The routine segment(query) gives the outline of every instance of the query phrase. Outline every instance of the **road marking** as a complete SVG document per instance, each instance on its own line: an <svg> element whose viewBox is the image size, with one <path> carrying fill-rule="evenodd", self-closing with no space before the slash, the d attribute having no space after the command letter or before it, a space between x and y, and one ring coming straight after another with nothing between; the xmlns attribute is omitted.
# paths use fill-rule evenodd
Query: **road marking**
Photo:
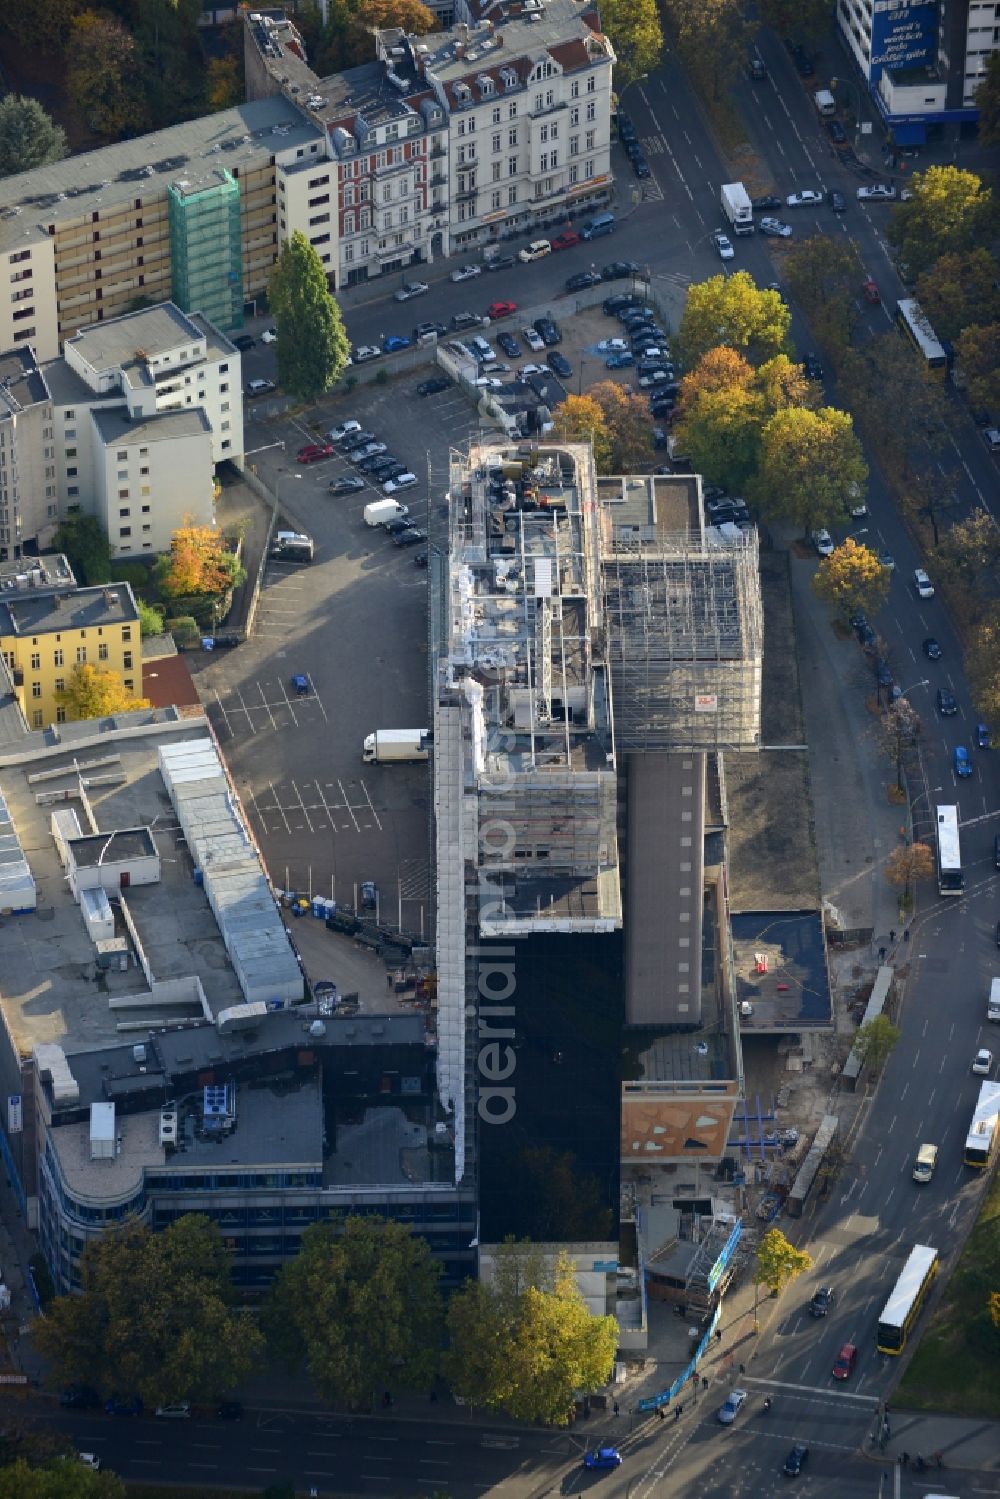
<svg viewBox="0 0 1000 1499"><path fill-rule="evenodd" d="M344 805L352 820L356 833L361 830L342 783L338 778L337 783L344 801Z"/></svg>
<svg viewBox="0 0 1000 1499"><path fill-rule="evenodd" d="M315 833L316 831L296 783L292 779L291 783L292 789L306 818L310 833Z"/></svg>
<svg viewBox="0 0 1000 1499"><path fill-rule="evenodd" d="M765 1379L752 1375L746 1377L748 1384L777 1389L784 1389L814 1395L821 1395L835 1402L850 1400L859 1401L866 1404L875 1404L875 1397L862 1395L854 1392L834 1390L821 1387Z"/></svg>
<svg viewBox="0 0 1000 1499"><path fill-rule="evenodd" d="M378 831L383 831L383 827L372 802L366 784L363 780L359 780L359 784L364 794L370 811L375 821Z"/></svg>

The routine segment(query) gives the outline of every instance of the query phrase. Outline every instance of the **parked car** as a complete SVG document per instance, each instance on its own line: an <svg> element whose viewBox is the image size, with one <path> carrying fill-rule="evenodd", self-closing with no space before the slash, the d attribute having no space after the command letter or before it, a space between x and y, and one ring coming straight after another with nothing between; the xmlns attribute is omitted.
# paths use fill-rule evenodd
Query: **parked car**
<svg viewBox="0 0 1000 1499"><path fill-rule="evenodd" d="M521 335L532 352L542 352L545 346L544 341L535 327L526 327L521 330Z"/></svg>
<svg viewBox="0 0 1000 1499"><path fill-rule="evenodd" d="M290 684L296 696L303 697L310 694L310 682L307 675L297 673L290 676Z"/></svg>
<svg viewBox="0 0 1000 1499"><path fill-rule="evenodd" d="M622 293L612 294L603 300L602 309L606 316L616 316L626 308L641 306L644 299L637 293Z"/></svg>
<svg viewBox="0 0 1000 1499"><path fill-rule="evenodd" d="M189 1402L184 1401L161 1406L155 1408L155 1417L163 1419L189 1419L191 1415L191 1407Z"/></svg>
<svg viewBox="0 0 1000 1499"><path fill-rule="evenodd" d="M717 1419L721 1424L728 1425L734 1422L738 1413L748 1397L745 1390L737 1388L731 1391L725 1402L718 1410Z"/></svg>
<svg viewBox="0 0 1000 1499"><path fill-rule="evenodd" d="M712 240L719 256L724 261L728 261L734 258L735 252L731 243L726 234L721 231L718 231L712 234Z"/></svg>
<svg viewBox="0 0 1000 1499"><path fill-rule="evenodd" d="M990 452L994 452L1000 449L1000 429L993 427L987 427L982 432L983 438Z"/></svg>
<svg viewBox="0 0 1000 1499"><path fill-rule="evenodd" d="M460 282L478 277L481 273L481 267L475 264L468 263L458 267L450 273L450 280L455 283Z"/></svg>
<svg viewBox="0 0 1000 1499"><path fill-rule="evenodd" d="M370 345L362 345L356 347L352 350L351 361L355 364L364 363L381 356L382 351L378 346Z"/></svg>
<svg viewBox="0 0 1000 1499"><path fill-rule="evenodd" d="M105 1403L105 1410L107 1414L115 1416L138 1416L142 1414L143 1408L143 1402L139 1396L128 1397L116 1395L112 1395Z"/></svg>
<svg viewBox="0 0 1000 1499"><path fill-rule="evenodd" d="M257 378L247 382L245 386L245 394L249 397L256 397L275 390L276 386L274 381L264 378Z"/></svg>
<svg viewBox="0 0 1000 1499"><path fill-rule="evenodd" d="M276 342L278 337L276 327L269 327L262 332L261 337L261 341L265 344L270 344Z"/></svg>
<svg viewBox="0 0 1000 1499"><path fill-rule="evenodd" d="M330 429L327 433L327 441L336 444L340 443L352 433L361 431L361 425L359 421L352 419L348 419Z"/></svg>
<svg viewBox="0 0 1000 1499"><path fill-rule="evenodd" d="M383 353L390 354L408 348L411 344L410 338L404 335L391 334L385 337L383 341Z"/></svg>
<svg viewBox="0 0 1000 1499"><path fill-rule="evenodd" d="M973 1062L971 1070L974 1074L981 1075L988 1075L992 1069L993 1061L992 1052L986 1048L980 1048L977 1052Z"/></svg>
<svg viewBox="0 0 1000 1499"><path fill-rule="evenodd" d="M411 472L405 471L395 478L384 482L383 487L384 494L391 495L405 489L411 488L417 484L417 477Z"/></svg>
<svg viewBox="0 0 1000 1499"><path fill-rule="evenodd" d="M629 367L633 365L635 361L633 353L628 352L619 352L612 355L605 359L605 367L609 370L615 370Z"/></svg>
<svg viewBox="0 0 1000 1499"><path fill-rule="evenodd" d="M639 273L640 268L637 262L625 260L610 263L601 268L601 280L609 281L617 279L623 279Z"/></svg>
<svg viewBox="0 0 1000 1499"><path fill-rule="evenodd" d="M969 751L962 745L955 747L953 754L953 764L956 777L961 778L971 777L973 768Z"/></svg>
<svg viewBox="0 0 1000 1499"><path fill-rule="evenodd" d="M504 255L496 255L492 257L485 262L485 269L490 272L494 272L511 268L516 264L516 257L512 254L506 254Z"/></svg>
<svg viewBox="0 0 1000 1499"><path fill-rule="evenodd" d="M813 353L807 353L803 358L803 366L804 372L807 378L817 380L823 379L824 373L822 364L818 357Z"/></svg>
<svg viewBox="0 0 1000 1499"><path fill-rule="evenodd" d="M296 462L303 464L309 464L323 460L334 455L336 449L331 442L308 444L296 453Z"/></svg>
<svg viewBox="0 0 1000 1499"><path fill-rule="evenodd" d="M353 493L365 488L365 480L357 475L344 475L329 484L330 493L339 494Z"/></svg>
<svg viewBox="0 0 1000 1499"><path fill-rule="evenodd" d="M651 175L651 170L644 156L640 154L636 154L632 161L633 169L637 178L641 180L647 180Z"/></svg>
<svg viewBox="0 0 1000 1499"><path fill-rule="evenodd" d="M85 1409L96 1408L100 1406L102 1400L96 1390L83 1384L73 1384L60 1391L59 1398L59 1403L62 1407Z"/></svg>
<svg viewBox="0 0 1000 1499"><path fill-rule="evenodd" d="M413 331L413 342L417 343L434 335L441 338L446 332L446 326L438 321L429 320L417 324Z"/></svg>
<svg viewBox="0 0 1000 1499"><path fill-rule="evenodd" d="M831 139L835 145L842 145L847 143L847 134L842 125L837 119L828 119L825 123L825 127Z"/></svg>
<svg viewBox="0 0 1000 1499"><path fill-rule="evenodd" d="M878 554L878 560L881 566L891 573L895 571L895 562L894 557L887 549L881 549Z"/></svg>
<svg viewBox="0 0 1000 1499"><path fill-rule="evenodd" d="M516 312L518 306L515 302L507 300L499 300L491 303L486 310L486 317L491 320L495 320L512 315Z"/></svg>
<svg viewBox="0 0 1000 1499"><path fill-rule="evenodd" d="M792 236L793 231L791 226L778 218L766 216L760 220L760 228L762 233L768 236L786 238Z"/></svg>
<svg viewBox="0 0 1000 1499"><path fill-rule="evenodd" d="M756 197L751 200L751 206L754 211L765 211L777 209L783 206L783 201L780 197L771 194Z"/></svg>
<svg viewBox="0 0 1000 1499"><path fill-rule="evenodd" d="M451 388L452 382L447 376L442 375L428 378L417 385L417 392L421 397L425 397L442 392Z"/></svg>
<svg viewBox="0 0 1000 1499"><path fill-rule="evenodd" d="M521 354L521 349L516 334L507 331L497 334L497 342L501 350L510 358L518 358Z"/></svg>
<svg viewBox="0 0 1000 1499"><path fill-rule="evenodd" d="M990 730L987 724L979 721L975 726L974 735L975 743L977 748L986 750L991 748L991 735Z"/></svg>
<svg viewBox="0 0 1000 1499"><path fill-rule="evenodd" d="M468 311L463 311L453 314L450 321L452 330L457 331L467 328L480 325L482 320L479 315Z"/></svg>
<svg viewBox="0 0 1000 1499"><path fill-rule="evenodd" d="M570 248L580 243L580 235L576 232L572 230L566 230L553 237L550 242L550 247L553 252Z"/></svg>
<svg viewBox="0 0 1000 1499"><path fill-rule="evenodd" d="M551 243L545 239L539 239L518 251L518 259L523 263L529 263L541 259L551 252Z"/></svg>
<svg viewBox="0 0 1000 1499"><path fill-rule="evenodd" d="M856 192L857 199L861 201L890 201L896 199L897 193L896 185L884 183L874 183L859 187Z"/></svg>
<svg viewBox="0 0 1000 1499"><path fill-rule="evenodd" d="M934 597L935 589L926 571L921 568L916 568L913 573L915 590L920 598L926 600Z"/></svg>
<svg viewBox="0 0 1000 1499"><path fill-rule="evenodd" d="M823 200L822 193L813 189L804 189L787 196L785 202L787 207L794 208L821 204Z"/></svg>
<svg viewBox="0 0 1000 1499"><path fill-rule="evenodd" d="M402 548L424 543L428 540L425 533L414 527L409 527L393 536L393 542L395 546Z"/></svg>
<svg viewBox="0 0 1000 1499"><path fill-rule="evenodd" d="M394 294L394 299L398 302L404 302L429 292L429 286L421 281L411 283L404 283Z"/></svg>
<svg viewBox="0 0 1000 1499"><path fill-rule="evenodd" d="M812 536L812 540L818 554L823 557L831 555L835 549L833 541L828 530L824 529L813 530Z"/></svg>
<svg viewBox="0 0 1000 1499"><path fill-rule="evenodd" d="M554 350L549 354L548 362L551 369L556 375L563 379L570 378L572 374L572 368L568 360L559 352Z"/></svg>
<svg viewBox="0 0 1000 1499"><path fill-rule="evenodd" d="M528 362L522 366L519 372L520 376L525 377L532 377L549 373L549 368L547 364L534 362Z"/></svg>
<svg viewBox="0 0 1000 1499"><path fill-rule="evenodd" d="M557 323L550 316L542 316L535 320L534 327L541 338L545 346L553 346L561 340L561 332Z"/></svg>
<svg viewBox="0 0 1000 1499"><path fill-rule="evenodd" d="M565 284L566 292L576 292L600 283L602 278L597 272L579 272L568 278Z"/></svg>
<svg viewBox="0 0 1000 1499"><path fill-rule="evenodd" d="M233 337L233 344L240 352L248 352L256 347L256 339L250 335L245 334Z"/></svg>
<svg viewBox="0 0 1000 1499"><path fill-rule="evenodd" d="M340 443L341 451L346 454L355 448L364 446L375 439L375 434L362 428L356 422L351 431L345 434Z"/></svg>

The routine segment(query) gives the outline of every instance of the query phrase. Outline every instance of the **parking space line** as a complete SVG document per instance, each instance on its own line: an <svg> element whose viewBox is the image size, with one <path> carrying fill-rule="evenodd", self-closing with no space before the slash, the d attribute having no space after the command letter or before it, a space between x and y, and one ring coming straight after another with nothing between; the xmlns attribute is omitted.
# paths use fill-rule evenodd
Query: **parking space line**
<svg viewBox="0 0 1000 1499"><path fill-rule="evenodd" d="M268 826L258 804L252 787L247 783L246 789L242 794L244 802L248 799L252 805L253 813L262 828L266 834Z"/></svg>
<svg viewBox="0 0 1000 1499"><path fill-rule="evenodd" d="M314 784L321 803L330 822L332 832L336 833L335 808L331 806L327 800L319 782L315 780Z"/></svg>
<svg viewBox="0 0 1000 1499"><path fill-rule="evenodd" d="M312 681L311 675L309 677L310 685L312 688L312 695L315 702L319 707L325 721L330 722L321 698Z"/></svg>
<svg viewBox="0 0 1000 1499"><path fill-rule="evenodd" d="M315 833L317 831L312 822L307 808L296 784L293 779L291 785L302 811L305 816L307 824L311 833Z"/></svg>
<svg viewBox="0 0 1000 1499"><path fill-rule="evenodd" d="M364 793L368 807L375 821L377 827L380 832L383 831L382 825L371 799L364 781L360 779L359 783Z"/></svg>
<svg viewBox="0 0 1000 1499"><path fill-rule="evenodd" d="M360 827L342 783L338 778L337 783L344 801L344 806L350 815L355 827L355 831L361 831Z"/></svg>
<svg viewBox="0 0 1000 1499"><path fill-rule="evenodd" d="M263 689L258 681L257 685L260 693L262 706L265 708L271 721L272 727L276 729L278 727L264 695Z"/></svg>
<svg viewBox="0 0 1000 1499"><path fill-rule="evenodd" d="M279 812L285 824L286 831L290 834L292 830L287 818L278 798L277 793L272 782L268 781L268 785L274 800L275 809Z"/></svg>
<svg viewBox="0 0 1000 1499"><path fill-rule="evenodd" d="M217 688L213 689L218 709L221 714L226 730L231 736L235 738L235 732L230 724L226 710Z"/></svg>

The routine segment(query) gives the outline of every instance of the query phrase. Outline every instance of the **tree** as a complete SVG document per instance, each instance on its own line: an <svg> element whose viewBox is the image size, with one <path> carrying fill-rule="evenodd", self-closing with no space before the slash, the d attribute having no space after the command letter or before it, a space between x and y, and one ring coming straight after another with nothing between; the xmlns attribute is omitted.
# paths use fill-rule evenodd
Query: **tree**
<svg viewBox="0 0 1000 1499"><path fill-rule="evenodd" d="M978 711L993 731L995 738L1000 736L1000 613L994 605L989 614L968 632L965 665L973 698Z"/></svg>
<svg viewBox="0 0 1000 1499"><path fill-rule="evenodd" d="M890 577L888 570L881 565L876 554L867 547L849 537L828 556L822 559L812 581L814 592L845 622L859 612L871 617L878 613L888 597Z"/></svg>
<svg viewBox="0 0 1000 1499"><path fill-rule="evenodd" d="M632 82L655 69L660 61L663 48L663 35L655 0L603 0L600 11L602 27L612 42L617 60L615 71L615 85L620 94Z"/></svg>
<svg viewBox="0 0 1000 1499"><path fill-rule="evenodd" d="M735 0L668 0L666 10L684 63L702 89L714 100L718 100L739 74L745 64L752 31L744 19L742 8Z"/></svg>
<svg viewBox="0 0 1000 1499"><path fill-rule="evenodd" d="M607 1382L618 1342L615 1318L591 1315L577 1286L572 1261L561 1254L550 1271L534 1246L507 1241L498 1253L495 1284L469 1283L451 1299L448 1316L450 1344L444 1363L454 1391L473 1403L492 1409L503 1409L515 1419L565 1426L576 1393L588 1393Z"/></svg>
<svg viewBox="0 0 1000 1499"><path fill-rule="evenodd" d="M85 6L87 0L18 0L17 4L8 4L0 7L0 31L7 30L20 43L44 53L61 52L65 46L72 20Z"/></svg>
<svg viewBox="0 0 1000 1499"><path fill-rule="evenodd" d="M151 122L155 128L201 112L204 104L205 73L198 31L198 22L201 11L199 0L127 0L128 16L141 61L143 92L147 100Z"/></svg>
<svg viewBox="0 0 1000 1499"><path fill-rule="evenodd" d="M846 351L841 368L843 387L852 391L854 408L866 434L879 452L881 465L900 480L926 467L927 452L939 453L948 441L950 416L941 381L933 380L916 350L892 329L867 341L861 348ZM913 455L920 455L914 466Z"/></svg>
<svg viewBox="0 0 1000 1499"><path fill-rule="evenodd" d="M809 405L815 402L814 386L805 378L802 367L781 354L755 369L734 349L720 347L710 350L682 381L675 432L682 449L691 455L695 469L710 482L723 485L733 493L741 493L759 467L761 430L775 412L792 405Z"/></svg>
<svg viewBox="0 0 1000 1499"><path fill-rule="evenodd" d="M990 147L1000 143L1000 54L993 52L988 56L982 79L975 93L975 104L979 111L978 133L980 142L983 146Z"/></svg>
<svg viewBox="0 0 1000 1499"><path fill-rule="evenodd" d="M66 155L66 143L64 131L53 122L39 103L34 99L8 93L0 102L0 178L59 161Z"/></svg>
<svg viewBox="0 0 1000 1499"><path fill-rule="evenodd" d="M955 523L944 532L935 555L935 566L943 581L952 586L974 618L981 617L994 595L997 570L1000 565L1000 536L990 512L978 506L968 517Z"/></svg>
<svg viewBox="0 0 1000 1499"><path fill-rule="evenodd" d="M931 526L935 548L940 542L939 523L943 517L956 508L959 503L957 472L954 468L946 468L940 461L927 466L912 476L909 490L900 497L901 508L909 515L928 522Z"/></svg>
<svg viewBox="0 0 1000 1499"><path fill-rule="evenodd" d="M968 325L991 323L1000 317L1000 296L996 289L998 269L992 253L982 247L946 253L918 277L915 290L918 301L939 336L953 342Z"/></svg>
<svg viewBox="0 0 1000 1499"><path fill-rule="evenodd" d="M932 879L935 872L935 858L931 849L924 843L917 842L895 848L886 859L884 870L886 880L892 887L902 891L904 901L908 901L913 885L919 881Z"/></svg>
<svg viewBox="0 0 1000 1499"><path fill-rule="evenodd" d="M283 247L271 275L268 288L269 302L276 319L278 338L276 346L279 384L293 396L304 401L314 401L339 379L346 365L350 346L338 305L327 289L326 273L315 249L300 231L295 231Z"/></svg>
<svg viewBox="0 0 1000 1499"><path fill-rule="evenodd" d="M216 1225L201 1215L188 1214L156 1235L135 1221L88 1242L81 1257L81 1294L56 1298L35 1326L34 1339L61 1384L78 1382L96 1386L103 1396L118 1392L137 1393L149 1407L185 1400L210 1401L247 1377L261 1359L264 1343L251 1314L233 1308L228 1255Z"/></svg>
<svg viewBox="0 0 1000 1499"><path fill-rule="evenodd" d="M795 407L776 412L762 432L760 468L750 490L767 519L797 522L807 532L845 520L852 500L867 482L868 470L849 414L827 407L816 411Z"/></svg>
<svg viewBox="0 0 1000 1499"><path fill-rule="evenodd" d="M126 688L120 675L113 671L87 664L74 664L65 688L56 695L70 720L94 719L149 708L149 702Z"/></svg>
<svg viewBox="0 0 1000 1499"><path fill-rule="evenodd" d="M110 544L106 533L95 516L83 513L78 505L69 509L56 530L54 541L55 548L66 554L78 582L93 586L110 581L112 576Z"/></svg>
<svg viewBox="0 0 1000 1499"><path fill-rule="evenodd" d="M304 1365L325 1400L357 1406L373 1404L377 1392L393 1387L424 1391L431 1386L439 1363L442 1328L442 1302L438 1283L441 1266L432 1259L426 1241L410 1233L402 1224L349 1217L341 1223L327 1221L306 1228L298 1255L280 1271L264 1316L272 1348L292 1367Z"/></svg>
<svg viewBox="0 0 1000 1499"><path fill-rule="evenodd" d="M894 762L896 773L896 788L900 793L903 789L902 768L905 750L916 743L922 728L920 716L904 696L889 701L881 717L879 723L881 746L883 753ZM909 853L908 849L899 849L896 853Z"/></svg>
<svg viewBox="0 0 1000 1499"><path fill-rule="evenodd" d="M890 218L887 237L900 252L910 276L917 276L947 252L960 252L989 242L994 212L993 193L976 174L949 165L932 167L913 176L911 182L912 200L895 208Z"/></svg>
<svg viewBox="0 0 1000 1499"><path fill-rule="evenodd" d="M517 1154L508 1191L504 1194L503 1219L505 1226L543 1242L574 1242L609 1238L613 1229L614 1216L608 1201L606 1184L586 1168L583 1162L571 1151L560 1152L549 1146L526 1146Z"/></svg>
<svg viewBox="0 0 1000 1499"><path fill-rule="evenodd" d="M591 394L579 396L569 395L552 411L553 440L567 442L590 442L593 448L595 465L598 473L612 473L611 463L612 441L604 411Z"/></svg>
<svg viewBox="0 0 1000 1499"><path fill-rule="evenodd" d="M964 329L956 340L956 364L965 378L969 399L974 409L991 410L1000 405L1000 320L984 325L975 324Z"/></svg>
<svg viewBox="0 0 1000 1499"><path fill-rule="evenodd" d="M756 1327L759 1288L764 1285L773 1296L778 1296L788 1284L811 1267L813 1262L807 1251L796 1249L779 1229L771 1228L761 1239L757 1248L754 1272L755 1299L754 1304L754 1321Z"/></svg>
<svg viewBox="0 0 1000 1499"><path fill-rule="evenodd" d="M54 1458L41 1467L32 1465L23 1458L18 1458L15 1462L0 1469L0 1499L127 1499L124 1482L114 1474L105 1472L95 1473L77 1460L75 1452Z"/></svg>
<svg viewBox="0 0 1000 1499"><path fill-rule="evenodd" d="M140 621L140 632L142 638L162 634L164 630L164 614L162 610L145 602L141 599L137 599L136 603Z"/></svg>
<svg viewBox="0 0 1000 1499"><path fill-rule="evenodd" d="M759 363L790 350L789 332L791 319L790 310L778 292L758 289L749 273L740 271L731 276L719 275L689 288L677 340L683 364L690 370L710 349L723 345L742 351L751 363Z"/></svg>
<svg viewBox="0 0 1000 1499"><path fill-rule="evenodd" d="M827 34L830 18L828 0L759 0L756 13L759 24L771 27L783 38L793 40L806 47L818 47Z"/></svg>
<svg viewBox="0 0 1000 1499"><path fill-rule="evenodd" d="M879 1072L890 1054L901 1038L901 1031L889 1019L885 1014L874 1017L859 1028L856 1034L854 1049L860 1058L862 1065L868 1067L875 1073Z"/></svg>
<svg viewBox="0 0 1000 1499"><path fill-rule="evenodd" d="M849 345L857 314L856 301L863 272L859 251L852 240L824 235L815 235L794 243L785 258L785 276L794 298L800 303L821 341L837 351Z"/></svg>
<svg viewBox="0 0 1000 1499"><path fill-rule="evenodd" d="M182 527L172 535L170 552L158 558L154 568L154 576L163 595L170 599L196 595L221 596L245 580L246 573L234 552L229 549L221 535L210 527Z"/></svg>
<svg viewBox="0 0 1000 1499"><path fill-rule="evenodd" d="M651 462L653 454L652 432L650 427L648 402L641 396L612 381L605 381L595 384L588 392L588 398L595 402L603 414L611 446L609 472L626 473L641 470Z"/></svg>
<svg viewBox="0 0 1000 1499"><path fill-rule="evenodd" d="M118 19L108 13L85 10L72 21L66 50L67 64L66 82L70 98L97 134L111 138L138 134L148 127L149 113L142 85L140 60L135 40Z"/></svg>
<svg viewBox="0 0 1000 1499"><path fill-rule="evenodd" d="M232 53L222 57L209 59L207 67L205 100L209 110L215 112L229 108L242 102L244 95L243 75L240 58Z"/></svg>

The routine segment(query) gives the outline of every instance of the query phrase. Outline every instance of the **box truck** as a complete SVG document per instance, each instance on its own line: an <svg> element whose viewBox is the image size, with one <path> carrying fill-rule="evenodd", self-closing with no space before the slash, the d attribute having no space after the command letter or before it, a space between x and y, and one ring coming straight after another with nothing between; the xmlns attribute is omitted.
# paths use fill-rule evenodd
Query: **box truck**
<svg viewBox="0 0 1000 1499"><path fill-rule="evenodd" d="M991 1021L1000 1021L1000 977L994 977L991 981L991 985L988 1003L987 1019Z"/></svg>
<svg viewBox="0 0 1000 1499"><path fill-rule="evenodd" d="M429 729L404 729L400 730L377 730L365 737L363 745L363 762L379 764L408 761L427 761L429 753Z"/></svg>
<svg viewBox="0 0 1000 1499"><path fill-rule="evenodd" d="M819 114L823 117L831 117L835 115L837 107L835 98L831 91L822 89L814 92L814 103Z"/></svg>
<svg viewBox="0 0 1000 1499"><path fill-rule="evenodd" d="M363 513L366 524L373 527L383 525L387 522L405 518L409 513L408 507L391 498L387 498L366 504Z"/></svg>
<svg viewBox="0 0 1000 1499"><path fill-rule="evenodd" d="M735 235L746 235L754 232L751 201L742 182L722 184L721 191L721 206Z"/></svg>

